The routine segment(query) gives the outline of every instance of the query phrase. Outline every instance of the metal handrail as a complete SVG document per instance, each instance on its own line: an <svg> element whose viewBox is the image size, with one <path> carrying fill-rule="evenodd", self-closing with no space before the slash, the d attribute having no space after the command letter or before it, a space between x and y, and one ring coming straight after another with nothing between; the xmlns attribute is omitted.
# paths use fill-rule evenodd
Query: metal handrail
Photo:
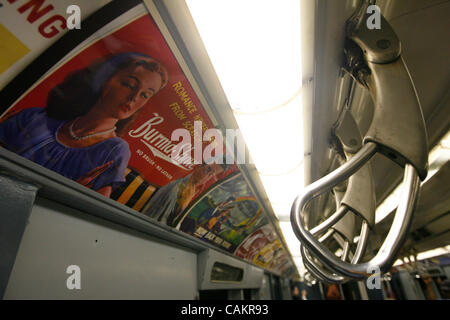
<svg viewBox="0 0 450 320"><path fill-rule="evenodd" d="M334 281L343 280L347 277L361 279L370 276L375 269L384 272L389 270L404 242L411 223L420 185L420 179L425 179L427 172L428 139L422 111L415 88L408 70L401 56L401 43L389 23L381 16L382 29L370 31L366 26L364 17L368 3L364 6L347 23L347 40L345 48L346 63L345 68L359 84L368 89L375 106L372 122L362 142L363 146L340 167L305 188L303 194L297 197L291 208L291 223L295 234L302 244L302 254L309 269L320 278ZM403 193L389 232L376 255L369 262L359 263L367 245L369 228L374 226L374 216L364 206L370 200L359 201L349 197L358 193L358 186L367 181L359 171L371 158L376 153L381 153L404 168ZM341 206L345 205L363 218L359 242L351 263L337 257L315 238L313 233L308 231L304 223L306 205L313 199L346 180L358 172L358 179L351 178L347 189L352 189L347 198L337 201ZM325 231L338 215L337 211L326 224L320 225L313 230ZM317 264L308 255L313 255L322 266ZM351 121L342 128L356 126ZM365 190L374 190L366 186ZM341 131L343 138L346 131ZM329 269L333 274L324 269Z"/></svg>
<svg viewBox="0 0 450 320"><path fill-rule="evenodd" d="M348 278L331 273L326 270L322 267L317 264L310 256L308 251L305 246L301 245L301 253L304 264L307 270L311 272L314 276L324 282L333 283L343 283L349 280ZM369 231L368 223L364 220L362 225L361 230L360 238L354 255L349 251L348 252L352 264L358 263L362 257L362 254L365 250L367 243ZM341 242L345 244L349 242L342 239ZM333 229L329 229L330 234L334 233ZM322 238L318 241L322 243L324 241ZM346 257L345 252L342 257ZM337 233L336 236L340 236ZM312 231L311 233L315 235Z"/></svg>
<svg viewBox="0 0 450 320"><path fill-rule="evenodd" d="M317 278L324 282L333 283L342 283L348 280L341 276L335 275L337 274L332 274L327 271L322 267L317 264L309 254L309 253L305 246L302 245L300 249L302 257L303 262L308 271ZM319 240L322 244L329 236L333 235L338 236L338 233L332 229L328 229L330 230L326 233L327 237L322 236ZM312 231L311 233L316 236L316 233Z"/></svg>
<svg viewBox="0 0 450 320"><path fill-rule="evenodd" d="M347 213L349 209L345 206L341 206L337 211L324 221L317 226L310 230L311 233L315 235L319 235L325 232L326 231L337 222Z"/></svg>
<svg viewBox="0 0 450 320"><path fill-rule="evenodd" d="M367 247L368 241L369 231L369 227L367 221L363 221L361 228L360 236L358 242L358 244L352 259L350 263L355 264L359 262L363 256L364 253Z"/></svg>
<svg viewBox="0 0 450 320"><path fill-rule="evenodd" d="M347 281L345 277L334 274L332 274L319 267L313 260L309 255L306 248L303 245L301 248L301 253L303 262L305 266L311 274L319 280L323 282L334 283L338 284Z"/></svg>
<svg viewBox="0 0 450 320"><path fill-rule="evenodd" d="M354 264L342 261L333 254L308 231L303 224L302 217L305 208L308 202L312 199L311 195L318 195L323 192L328 188L341 182L342 177L350 173L359 165L361 165L361 159L367 158L367 155L373 155L370 151L377 150L369 146L370 147L364 148L351 160L356 159L351 163L347 162L339 172L343 172L342 176L331 173L308 187L303 195L298 197L294 202L291 213L291 220L295 235L301 240L303 244L308 243L308 249L315 255L318 260L332 270L340 275L357 279L362 279L370 276L375 268L377 268L384 273L389 270L393 263L396 255L400 249L406 237L409 227L411 223L413 210L416 202L420 184L420 180L414 167L408 164L405 169L404 184L404 193L402 196L402 200L397 209L392 226L386 238L376 256L368 262L359 264Z"/></svg>

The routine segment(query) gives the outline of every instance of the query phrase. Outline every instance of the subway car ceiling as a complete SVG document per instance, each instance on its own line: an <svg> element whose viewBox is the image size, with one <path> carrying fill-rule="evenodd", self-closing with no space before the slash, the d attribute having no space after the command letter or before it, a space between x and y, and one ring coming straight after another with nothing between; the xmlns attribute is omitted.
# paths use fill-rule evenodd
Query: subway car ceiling
<svg viewBox="0 0 450 320"><path fill-rule="evenodd" d="M63 228L71 238L83 241L98 232L144 266L167 267L171 276L166 293L143 293L144 297L196 298L196 290L261 288L261 284L277 280L286 292L288 280L303 280L306 273L330 271L350 277L353 272L327 265L294 216L302 216L307 230L325 222L345 204L347 218L330 225L334 236L323 242L334 257L341 258L345 250L356 256L367 224L367 249L361 251L360 261L369 262L385 244L392 225L399 228L396 207L406 196L406 183L401 183L405 170L420 176L420 191L408 232L394 242L386 273L395 260L450 245L450 124L448 44L450 1L432 0L393 1L311 0L274 2L246 1L153 0L103 1L72 0L35 2L26 0L7 0L0 7L0 36L6 47L0 55L0 158L2 198L2 236L8 244L0 284L0 294L8 298L25 297L27 264L34 259L32 242L66 239L64 235L50 230L46 237L45 228ZM404 74L411 75L412 87L383 76L386 65L393 62L373 63L370 48L364 50L365 34L349 23L365 7L376 4L401 43L395 61L404 61ZM368 178L359 186L344 182L319 195L307 206L297 211L294 201L307 187L346 163L375 140L369 166L363 166ZM150 262L131 251L140 234L152 243L150 250L161 262ZM55 287L31 290L28 297L70 297ZM380 106L388 105L380 118L396 119L393 128L372 128ZM44 251L60 267L67 261L59 255L68 248L56 245ZM401 134L386 146L377 135L384 130ZM176 276L176 265L186 259L186 269ZM177 283L184 283L177 297L169 287ZM365 208L355 209L345 201L370 204ZM389 49L395 38L376 43ZM90 290L85 298L108 295ZM395 85L379 85L377 75ZM106 248L98 257L114 259ZM411 103L419 109L409 109L400 102ZM371 72L361 76L361 64ZM146 290L137 284L137 297ZM305 253L311 258L308 266L304 266ZM86 255L94 255L97 249L88 248ZM421 161L408 157L409 153L420 156ZM366 194L349 196L351 190ZM418 124L408 128L397 123ZM126 267L120 264L112 273ZM77 11L82 19L77 26Z"/></svg>

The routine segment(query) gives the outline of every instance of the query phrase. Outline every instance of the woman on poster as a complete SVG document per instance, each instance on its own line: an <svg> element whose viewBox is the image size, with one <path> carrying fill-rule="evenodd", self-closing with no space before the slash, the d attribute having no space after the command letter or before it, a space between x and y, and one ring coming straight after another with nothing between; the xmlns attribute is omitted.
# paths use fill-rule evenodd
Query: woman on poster
<svg viewBox="0 0 450 320"><path fill-rule="evenodd" d="M168 72L160 62L143 53L126 52L109 57L71 74L60 84L52 89L48 95L46 108L35 107L26 109L15 114L11 114L0 120L0 145L47 168L97 191L105 196L109 197L113 189L125 181L124 175L130 156L129 144L120 137L127 131L149 99L163 88L168 82Z"/></svg>

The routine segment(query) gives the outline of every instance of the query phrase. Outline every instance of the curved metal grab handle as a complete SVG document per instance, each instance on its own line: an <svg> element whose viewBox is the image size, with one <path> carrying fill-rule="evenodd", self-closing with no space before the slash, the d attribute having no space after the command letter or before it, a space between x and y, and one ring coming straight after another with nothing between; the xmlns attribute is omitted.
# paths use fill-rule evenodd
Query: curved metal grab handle
<svg viewBox="0 0 450 320"><path fill-rule="evenodd" d="M319 242L324 242L326 240L335 233L335 230L331 229L329 229L323 236L319 238Z"/></svg>
<svg viewBox="0 0 450 320"><path fill-rule="evenodd" d="M322 193L338 184L352 175L372 157L377 152L377 146L373 143L368 143L363 146L357 154L339 168L333 171L326 176L306 187L303 194L303 199L308 199L308 201L303 201L301 207L302 213L307 203L308 202ZM346 207L342 206L342 211L339 210L319 226L310 230L315 233L321 233L323 230L334 222L339 220L339 218L347 212ZM291 224L298 238L300 238L297 228L299 218L296 213L295 208L296 203L300 200L298 196L292 207L291 214Z"/></svg>
<svg viewBox="0 0 450 320"><path fill-rule="evenodd" d="M348 278L331 273L325 270L321 267L317 265L315 261L311 258L305 246L301 245L301 253L304 265L314 276L324 282L335 283L345 283L348 279ZM352 258L350 255L352 265L358 263L362 257L362 255L365 251L367 244L369 229L368 222L364 221L361 228L360 239L354 254ZM321 238L318 242L323 242ZM341 241L344 242L344 240Z"/></svg>
<svg viewBox="0 0 450 320"><path fill-rule="evenodd" d="M313 274L321 280L326 282L335 283L341 283L347 281L348 279L344 277L330 273L319 266L310 257L306 247L302 243L301 250L302 257L306 268ZM343 204L334 214L318 226L310 230L311 234L315 236L319 235L327 229L328 230L327 237L323 237L319 239L321 243L332 234L334 233L333 229L328 229L330 227L340 219L349 209ZM358 263L362 257L366 249L369 232L369 225L367 221L363 220L359 239L357 247L351 261L352 265ZM350 254L348 241L342 240L344 244L343 249L343 253L341 260L345 261L348 255Z"/></svg>
<svg viewBox="0 0 450 320"><path fill-rule="evenodd" d="M306 248L303 245L301 248L301 253L303 262L305 266L312 275L323 282L333 283L337 284L346 282L348 279L342 276L337 275L333 274L330 273L317 266L315 262L313 260L309 255Z"/></svg>
<svg viewBox="0 0 450 320"><path fill-rule="evenodd" d="M332 226L338 222L348 211L348 207L344 206L341 206L337 211L324 221L317 226L310 230L311 233L315 235L320 235L325 232Z"/></svg>
<svg viewBox="0 0 450 320"><path fill-rule="evenodd" d="M418 174L423 181L427 177L428 162L428 141L426 127L418 95L407 67L401 55L401 44L393 29L385 18L381 15L382 28L372 30L368 29L365 22L371 16L366 12L367 2L363 9L347 22L346 32L347 40L345 48L346 64L345 68L355 79L359 83L368 89L375 107L372 122L364 138L364 143L373 142L377 144L380 152L401 166L409 164L415 167Z"/></svg>
<svg viewBox="0 0 450 320"><path fill-rule="evenodd" d="M305 246L302 245L300 249L301 254L303 262L307 270L317 278L323 282L333 283L337 284L346 282L349 279L335 274L333 274L328 271L324 270L324 268L318 265L309 254L309 253ZM341 240L347 244L347 254L348 252L348 241ZM324 241L321 237L318 242L322 242ZM337 237L339 235L334 232L329 233L332 234L336 234ZM346 255L343 254L344 258Z"/></svg>
<svg viewBox="0 0 450 320"><path fill-rule="evenodd" d="M324 269L316 264L316 263L310 255L305 246L301 245L300 250L301 255L303 263L307 270L315 277L322 282L335 283L337 284L345 282L348 279L334 274L332 274L327 271L323 270ZM336 233L333 229L328 229L327 233L319 239L319 242L323 242L327 239L332 235ZM312 233L315 234L317 233Z"/></svg>
<svg viewBox="0 0 450 320"><path fill-rule="evenodd" d="M368 143L354 156L347 162L345 164L329 174L328 176L334 177L334 182L329 183L325 188L330 189L345 179L353 174L371 158L376 152L376 145L374 144ZM319 234L324 232L328 228L333 225L348 212L348 208L346 205L342 205L333 215L316 227L310 231L314 234ZM326 273L321 276L319 267L313 266L310 269L311 273L322 280L335 281L344 281L340 278L332 279L332 276L327 277ZM363 253L366 246L366 240L358 244L357 252ZM314 186L318 183L314 183L306 188L312 190L311 199L319 195L321 193L314 193ZM329 229L328 236L331 235L333 229ZM302 244L309 247L307 242ZM325 237L323 237L318 241L323 241ZM309 264L315 264L312 260ZM361 238L367 240L366 236ZM294 221L291 214L291 221ZM350 165L354 163L354 167ZM322 178L321 180L318 181L324 181ZM304 193L308 195L308 192Z"/></svg>
<svg viewBox="0 0 450 320"><path fill-rule="evenodd" d="M332 226L338 231L344 235L352 242L354 237L355 219L354 214L368 222L369 226L373 227L375 223L375 195L371 167L369 162L351 176L345 186L338 185L333 189L337 207L336 212L323 222L311 230L314 235L316 231L322 230L323 231ZM339 118L334 128L334 135L339 142L344 153L347 161L353 157L362 146L362 137L358 126L353 116L349 110L344 109ZM349 213L344 212L342 206L346 211L351 210ZM339 158L338 155L335 160Z"/></svg>
<svg viewBox="0 0 450 320"><path fill-rule="evenodd" d="M311 233L306 230L302 220L302 215L307 203L314 197L325 191L329 188L341 182L343 178L347 176L364 164L364 161L368 161L376 149L370 142L362 148L351 160L338 169L326 176L307 187L304 194L296 198L292 207L291 214L291 223L295 234L303 244L308 244L308 249L315 255L317 259L331 270L341 275L357 279L362 279L370 276L376 267L383 273L389 270L394 261L395 257L402 245L405 239L412 220L412 215L420 186L420 180L416 170L413 166L408 164L405 167L404 184L404 192L402 196L402 200L398 207L390 230L384 242L375 257L366 263L358 264L353 264L342 261L329 251L325 246L315 239ZM341 172L341 176L334 174L337 171Z"/></svg>
<svg viewBox="0 0 450 320"><path fill-rule="evenodd" d="M355 251L354 255L351 261L352 264L356 264L360 261L363 256L363 255L366 250L368 241L369 231L369 226L367 222L363 221L361 228L360 236L357 247Z"/></svg>
<svg viewBox="0 0 450 320"><path fill-rule="evenodd" d="M359 11L347 23L347 40L345 48L346 64L345 68L354 77L356 81L368 89L375 107L372 122L363 140L364 146L346 163L336 170L305 188L305 192L295 200L291 210L291 224L297 237L324 267L341 276L361 279L371 275L375 269L385 273L390 268L404 241L411 223L414 209L420 187L420 179L426 178L428 152L426 127L417 93L408 70L401 56L401 43L389 23L381 16L383 27L378 30L369 30L365 24L366 10L368 3L364 3ZM383 154L404 168L403 194L389 232L377 254L369 262L352 264L340 260L315 238L304 226L303 219L306 203L332 187L347 179L360 168L377 152ZM363 254L362 246L355 253L354 262L360 259ZM362 235L367 236L363 229ZM320 274L320 268L315 271ZM371 224L370 219L366 219Z"/></svg>
<svg viewBox="0 0 450 320"><path fill-rule="evenodd" d="M335 213L317 226L309 231L316 236L330 228L332 228L346 237L347 243L343 240L341 246L343 250L342 260L345 261L349 252L349 245L348 241L353 242L356 224L355 215L362 218L361 232L355 253L351 263L357 263L363 255L367 246L368 234L368 226L373 227L375 223L375 194L371 168L370 163L367 163L352 175L349 179L344 189L339 185L333 188L337 209ZM362 145L362 138L358 125L350 111L344 108L334 128L334 135L339 142L347 160L351 159L358 151ZM326 271L322 266L306 256L309 265L313 265L311 272L322 276L322 279L326 279L331 282L335 282L348 280L345 278L333 275ZM302 255L306 255L307 249L306 247ZM308 243L303 244L308 247ZM308 211L308 215L312 214Z"/></svg>

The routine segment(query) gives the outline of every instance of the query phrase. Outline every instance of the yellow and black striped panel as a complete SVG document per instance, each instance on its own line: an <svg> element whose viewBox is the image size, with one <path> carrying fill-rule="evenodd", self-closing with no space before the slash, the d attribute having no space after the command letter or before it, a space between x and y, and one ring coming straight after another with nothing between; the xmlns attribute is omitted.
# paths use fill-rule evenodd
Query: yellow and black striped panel
<svg viewBox="0 0 450 320"><path fill-rule="evenodd" d="M156 189L153 185L149 184L139 173L131 168L127 168L124 175L126 180L122 185L114 190L111 195L111 198L127 206L132 208L137 211L141 210L150 198Z"/></svg>

